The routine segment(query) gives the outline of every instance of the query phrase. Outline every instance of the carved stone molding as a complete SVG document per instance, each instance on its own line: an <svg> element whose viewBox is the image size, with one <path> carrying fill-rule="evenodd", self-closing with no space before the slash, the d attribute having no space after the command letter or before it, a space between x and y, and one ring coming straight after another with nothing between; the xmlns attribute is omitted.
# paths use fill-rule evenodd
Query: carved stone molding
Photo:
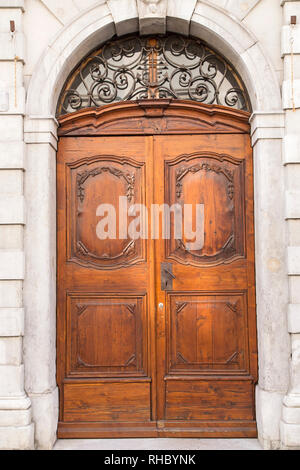
<svg viewBox="0 0 300 470"><path fill-rule="evenodd" d="M137 2L139 17L140 32L142 35L153 34L165 34L166 30L166 23L168 0L137 0Z"/></svg>
<svg viewBox="0 0 300 470"><path fill-rule="evenodd" d="M158 4L163 2L161 1L163 0L142 0L142 4L143 2L152 14L156 14L158 10Z"/></svg>
<svg viewBox="0 0 300 470"><path fill-rule="evenodd" d="M168 16L176 9L176 17L185 17L188 13L190 17L197 2L196 0L106 0L104 7L108 6L116 23L124 28L121 24L126 18L133 19L144 14L148 18L151 14L155 17ZM63 6L58 2L51 0L41 0L47 9L57 18L59 22L65 25L72 19L77 16L79 12L84 12L87 8L86 2L67 2L68 7ZM243 20L261 0L249 0L245 1L229 0L210 0L209 3L223 8L240 20ZM18 7L24 10L24 2L18 1ZM123 29L123 35L129 31ZM282 0L282 4L287 3L286 0ZM12 2L3 2L7 4Z"/></svg>

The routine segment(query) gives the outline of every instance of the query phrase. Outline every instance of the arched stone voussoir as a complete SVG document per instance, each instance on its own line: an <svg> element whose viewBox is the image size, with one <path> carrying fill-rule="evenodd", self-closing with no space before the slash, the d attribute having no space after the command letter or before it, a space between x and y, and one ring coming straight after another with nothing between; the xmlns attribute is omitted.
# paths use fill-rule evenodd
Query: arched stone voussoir
<svg viewBox="0 0 300 470"><path fill-rule="evenodd" d="M282 109L280 88L278 80L271 63L264 53L256 37L245 25L223 9L214 7L210 2L202 2L198 1L193 15L191 19L190 32L191 35L201 38L213 47L231 62L243 79L249 94L253 110L258 111L277 111Z"/></svg>
<svg viewBox="0 0 300 470"><path fill-rule="evenodd" d="M175 0L168 0L167 17L167 30L180 34L189 35L191 19L195 9L198 0L185 0L184 2Z"/></svg>
<svg viewBox="0 0 300 470"><path fill-rule="evenodd" d="M166 30L166 21L168 2L167 0L137 0L138 11L139 17L139 24L140 34L144 35L149 34L165 34Z"/></svg>
<svg viewBox="0 0 300 470"><path fill-rule="evenodd" d="M116 31L119 36L137 31L142 35L151 34L158 34L170 31L187 35L189 34L189 29L190 21L198 0L187 0L183 1L173 0L107 0L107 4L111 12L116 26Z"/></svg>
<svg viewBox="0 0 300 470"><path fill-rule="evenodd" d="M243 20L250 12L261 0L243 0L239 2L236 1L238 0L226 0L226 4L225 8L233 15L240 20Z"/></svg>
<svg viewBox="0 0 300 470"><path fill-rule="evenodd" d="M261 0L238 0L240 1L234 0L203 0L204 3L208 3L214 6L222 8L226 10L236 17L237 19L242 20L247 16L250 12Z"/></svg>
<svg viewBox="0 0 300 470"><path fill-rule="evenodd" d="M35 69L29 85L27 97L26 110L27 116L54 116L59 95L68 76L75 66L92 50L108 40L116 34L115 22L106 3L102 3L82 13L74 20L66 26L62 28L43 53Z"/></svg>
<svg viewBox="0 0 300 470"><path fill-rule="evenodd" d="M117 35L120 36L138 31L139 27L139 16L137 4L136 0L107 0L107 5L110 11L114 21Z"/></svg>

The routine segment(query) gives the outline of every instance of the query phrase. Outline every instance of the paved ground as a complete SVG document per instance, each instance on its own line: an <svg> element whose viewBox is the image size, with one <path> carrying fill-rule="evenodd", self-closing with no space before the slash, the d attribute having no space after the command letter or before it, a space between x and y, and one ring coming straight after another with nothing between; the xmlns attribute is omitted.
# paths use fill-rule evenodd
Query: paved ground
<svg viewBox="0 0 300 470"><path fill-rule="evenodd" d="M171 439L150 439L108 439L86 440L58 440L54 448L54 450L134 450L262 450L262 449L257 439Z"/></svg>

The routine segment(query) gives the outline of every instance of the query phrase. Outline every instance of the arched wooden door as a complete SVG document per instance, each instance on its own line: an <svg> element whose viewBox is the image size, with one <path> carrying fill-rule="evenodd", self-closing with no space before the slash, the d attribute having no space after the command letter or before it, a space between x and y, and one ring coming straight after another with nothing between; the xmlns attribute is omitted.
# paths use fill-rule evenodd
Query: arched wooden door
<svg viewBox="0 0 300 470"><path fill-rule="evenodd" d="M176 437L255 437L256 433L254 390L257 379L252 156L248 125L249 113L219 106L205 105L187 101L149 100L134 103L126 102L95 109L87 109L60 118L60 137L57 161L58 227L58 292L57 376L60 393L60 415L58 435L62 438L133 437L145 436ZM142 204L149 209L151 205L200 204L204 209L204 244L199 248L189 249L185 238L174 234L174 223L170 223L170 239L133 239L125 233L115 239L100 240L96 235L100 220L99 205L105 203L116 207L116 231L120 232L122 211L119 207L120 195L124 205Z"/></svg>

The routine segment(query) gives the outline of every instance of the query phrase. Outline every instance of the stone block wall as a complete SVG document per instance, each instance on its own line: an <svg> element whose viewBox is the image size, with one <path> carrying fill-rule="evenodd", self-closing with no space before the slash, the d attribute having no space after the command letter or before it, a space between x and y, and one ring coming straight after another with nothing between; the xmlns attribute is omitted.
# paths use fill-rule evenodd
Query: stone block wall
<svg viewBox="0 0 300 470"><path fill-rule="evenodd" d="M25 109L25 93L23 75L25 59L25 39L23 29L23 22L25 10L25 1L0 1L0 8L0 193L0 378L0 448L19 449L32 449L34 445L34 427L32 420L31 404L25 392L24 385L23 339L24 333L24 311L22 283L24 279L25 267L25 259L23 235L26 218L26 213L24 195L24 177L26 156L23 131L23 125ZM15 32L11 33L10 21L15 22Z"/></svg>

